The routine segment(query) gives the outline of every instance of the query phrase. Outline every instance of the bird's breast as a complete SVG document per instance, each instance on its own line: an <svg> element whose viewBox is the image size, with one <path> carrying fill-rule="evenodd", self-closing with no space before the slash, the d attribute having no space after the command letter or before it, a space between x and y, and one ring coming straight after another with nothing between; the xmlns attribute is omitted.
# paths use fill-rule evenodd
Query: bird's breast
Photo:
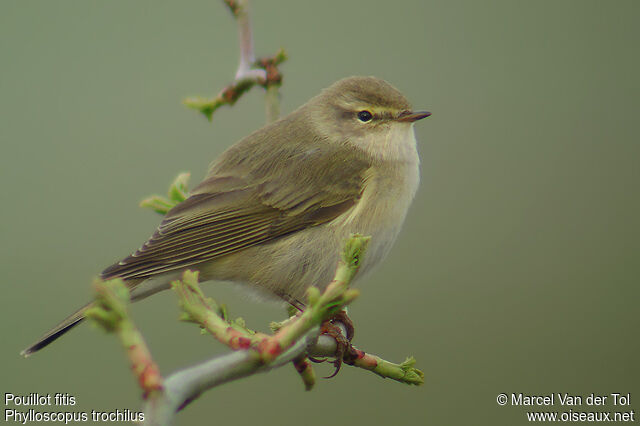
<svg viewBox="0 0 640 426"><path fill-rule="evenodd" d="M361 197L357 204L346 214L332 222L331 226L336 229L336 236L342 241L352 233L356 233L371 236L371 241L367 250L359 275L361 276L377 264L387 255L395 240L402 226L411 203L415 195L419 182L419 161L411 161L383 165L371 169L366 177L364 189Z"/></svg>

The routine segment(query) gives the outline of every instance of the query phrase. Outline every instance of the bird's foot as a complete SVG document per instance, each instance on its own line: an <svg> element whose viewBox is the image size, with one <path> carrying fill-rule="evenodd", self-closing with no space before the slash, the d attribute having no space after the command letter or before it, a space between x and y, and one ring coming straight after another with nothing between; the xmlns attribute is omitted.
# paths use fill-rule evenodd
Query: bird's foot
<svg viewBox="0 0 640 426"><path fill-rule="evenodd" d="M337 347L334 361L328 361L326 358L320 359L309 357L311 361L318 363L327 361L333 364L335 368L333 374L324 378L331 378L337 375L343 362L343 358L346 353L350 353L352 348L351 344L354 334L354 328L353 323L344 310L342 310L331 319L323 323L321 327L321 334L327 335L335 339Z"/></svg>

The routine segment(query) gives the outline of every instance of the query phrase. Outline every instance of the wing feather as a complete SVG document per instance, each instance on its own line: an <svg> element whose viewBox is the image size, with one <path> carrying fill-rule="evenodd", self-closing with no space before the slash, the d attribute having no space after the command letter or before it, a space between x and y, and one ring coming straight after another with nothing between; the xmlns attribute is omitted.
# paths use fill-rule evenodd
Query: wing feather
<svg viewBox="0 0 640 426"><path fill-rule="evenodd" d="M190 266L273 240L308 227L327 223L349 210L359 200L370 164L359 150L317 140L311 135L294 140L283 140L274 150L273 145L258 143L265 139L253 135L228 149L212 167L207 178L195 188L190 197L169 212L153 235L134 253L103 271L103 278L121 277L125 279L141 279ZM269 132L268 127L257 132ZM252 158L251 164L244 160Z"/></svg>

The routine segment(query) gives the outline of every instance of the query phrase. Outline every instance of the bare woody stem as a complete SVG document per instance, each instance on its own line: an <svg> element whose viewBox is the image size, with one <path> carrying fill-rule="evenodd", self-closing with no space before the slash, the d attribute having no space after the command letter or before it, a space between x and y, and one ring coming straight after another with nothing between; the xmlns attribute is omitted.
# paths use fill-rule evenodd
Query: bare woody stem
<svg viewBox="0 0 640 426"><path fill-rule="evenodd" d="M238 30L240 53L239 65L236 73L235 80L237 81L249 78L265 78L265 71L258 69L252 69L255 59L251 22L250 20L248 0L224 0L224 2L229 8L236 19Z"/></svg>
<svg viewBox="0 0 640 426"><path fill-rule="evenodd" d="M233 105L245 93L257 84L266 89L266 108L267 122L275 121L279 115L279 104L278 89L281 84L282 76L277 67L287 59L285 52L281 49L272 57L256 60L254 52L252 30L248 0L223 0L237 21L239 39L240 57L234 81L223 89L215 98L191 97L184 100L184 104L191 108L199 110L211 121L214 112L223 105Z"/></svg>

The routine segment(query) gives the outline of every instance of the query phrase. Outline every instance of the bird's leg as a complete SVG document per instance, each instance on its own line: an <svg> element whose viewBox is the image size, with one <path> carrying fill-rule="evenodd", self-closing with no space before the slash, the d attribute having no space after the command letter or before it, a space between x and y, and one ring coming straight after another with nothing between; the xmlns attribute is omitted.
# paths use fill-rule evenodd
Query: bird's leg
<svg viewBox="0 0 640 426"><path fill-rule="evenodd" d="M321 327L321 333L329 336L335 339L337 347L335 356L335 360L330 362L335 366L335 371L329 376L324 378L331 378L338 374L342 365L344 355L351 352L351 343L354 333L354 328L353 323L347 314L345 310L342 310L331 319L324 322ZM318 359L309 357L310 360L317 363L327 361L327 359Z"/></svg>
<svg viewBox="0 0 640 426"><path fill-rule="evenodd" d="M344 356L350 354L352 351L351 341L354 335L354 326L352 321L348 315L346 310L343 309L332 318L324 322L321 326L320 333L332 337L336 342L336 352L334 361L328 361L327 358L316 358L309 356L308 359L314 363L331 362L335 367L335 371L329 376L324 378L331 378L338 374L342 365ZM284 293L278 295L290 304L292 312L296 310L302 312L306 308L305 304L294 298ZM289 315L294 315L290 311Z"/></svg>
<svg viewBox="0 0 640 426"><path fill-rule="evenodd" d="M288 314L291 316L295 315L296 311L301 312L306 308L305 304L299 300L283 292L278 292L275 294L289 304Z"/></svg>
<svg viewBox="0 0 640 426"><path fill-rule="evenodd" d="M341 323L344 327L346 331L346 339L350 342L352 341L354 334L354 326L352 321L348 315L346 310L342 310L336 314L331 320L333 324L337 323Z"/></svg>

